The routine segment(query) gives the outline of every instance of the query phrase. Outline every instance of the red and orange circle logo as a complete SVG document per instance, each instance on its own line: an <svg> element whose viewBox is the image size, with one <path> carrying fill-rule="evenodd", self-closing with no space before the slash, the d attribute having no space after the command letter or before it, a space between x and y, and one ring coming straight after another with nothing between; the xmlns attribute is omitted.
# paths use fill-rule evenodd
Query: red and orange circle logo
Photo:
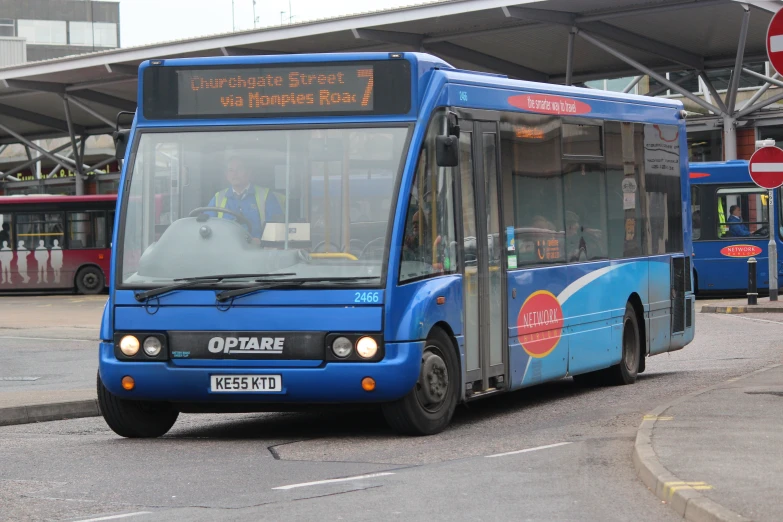
<svg viewBox="0 0 783 522"><path fill-rule="evenodd" d="M517 320L518 334L518 339L526 353L535 358L543 358L550 354L558 344L561 337L564 322L562 309L556 297L548 291L536 291L528 297L520 309Z"/></svg>

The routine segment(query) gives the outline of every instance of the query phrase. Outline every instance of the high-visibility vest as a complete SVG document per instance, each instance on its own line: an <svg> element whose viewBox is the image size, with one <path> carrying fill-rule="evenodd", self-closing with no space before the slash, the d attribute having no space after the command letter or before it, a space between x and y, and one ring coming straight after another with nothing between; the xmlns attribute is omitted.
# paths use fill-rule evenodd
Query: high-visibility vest
<svg viewBox="0 0 783 522"><path fill-rule="evenodd" d="M262 226L266 221L266 216L265 212L266 204L266 200L269 194L270 190L259 186L254 186L255 198L260 219ZM228 191L232 189L230 187L215 194L215 200L217 208L226 208L228 199L227 197ZM273 193L278 200L281 208L284 208L285 201L285 197L276 193ZM218 218L223 218L223 212L218 212Z"/></svg>

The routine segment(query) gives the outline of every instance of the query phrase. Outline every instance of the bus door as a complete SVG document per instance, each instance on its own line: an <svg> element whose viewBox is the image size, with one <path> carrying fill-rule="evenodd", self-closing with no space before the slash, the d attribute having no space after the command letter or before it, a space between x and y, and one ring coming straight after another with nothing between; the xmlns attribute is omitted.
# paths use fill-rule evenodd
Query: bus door
<svg viewBox="0 0 783 522"><path fill-rule="evenodd" d="M506 384L507 339L504 335L506 328L505 270L502 265L502 243L500 218L498 140L497 124L493 122L473 122L464 119L460 124L461 133L460 194L462 205L463 274L465 351L466 355L466 395L471 395L503 388Z"/></svg>

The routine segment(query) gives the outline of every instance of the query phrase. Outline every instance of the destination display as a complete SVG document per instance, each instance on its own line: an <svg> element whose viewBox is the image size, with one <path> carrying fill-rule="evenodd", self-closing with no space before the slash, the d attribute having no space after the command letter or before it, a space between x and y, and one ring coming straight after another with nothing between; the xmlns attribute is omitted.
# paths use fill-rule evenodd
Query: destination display
<svg viewBox="0 0 783 522"><path fill-rule="evenodd" d="M150 67L144 70L144 114L147 119L177 119L215 117L264 117L269 115L304 114L342 115L347 114L402 114L410 109L410 67L406 60L355 63L246 65L226 67Z"/></svg>

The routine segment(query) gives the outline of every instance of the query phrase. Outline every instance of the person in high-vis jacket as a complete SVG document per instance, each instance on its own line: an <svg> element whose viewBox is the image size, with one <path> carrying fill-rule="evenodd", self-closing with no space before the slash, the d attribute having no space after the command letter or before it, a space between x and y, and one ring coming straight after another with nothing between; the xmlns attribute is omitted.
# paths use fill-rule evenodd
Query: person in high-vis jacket
<svg viewBox="0 0 783 522"><path fill-rule="evenodd" d="M250 184L250 173L240 157L231 157L228 162L225 176L230 185L228 188L218 191L212 198L207 206L211 207L222 208L242 214L252 225L249 231L254 243L259 244L264 227L267 222L279 222L283 220L284 196L264 187ZM209 212L219 218L235 220L235 216L229 213L217 212Z"/></svg>

